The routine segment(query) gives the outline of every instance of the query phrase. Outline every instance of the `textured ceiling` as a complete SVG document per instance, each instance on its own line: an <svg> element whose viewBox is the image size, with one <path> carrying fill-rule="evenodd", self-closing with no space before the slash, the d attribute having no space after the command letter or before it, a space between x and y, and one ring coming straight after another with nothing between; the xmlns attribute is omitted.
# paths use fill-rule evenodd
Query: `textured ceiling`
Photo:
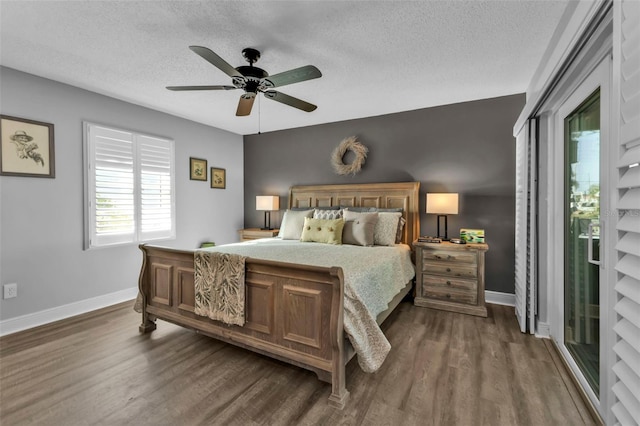
<svg viewBox="0 0 640 426"><path fill-rule="evenodd" d="M233 1L4 1L0 1L0 64L240 134L249 134L378 115L524 92L567 5L567 0L545 1L381 1L249 2ZM244 47L254 47L263 53L256 65L274 74L311 63L323 72L323 77L277 89L319 106L313 113L303 112L259 96L249 117L234 116L241 90L223 91L170 92L164 88L169 85L230 85L232 79L188 49L191 44L208 47L234 66L247 65L240 53Z"/></svg>

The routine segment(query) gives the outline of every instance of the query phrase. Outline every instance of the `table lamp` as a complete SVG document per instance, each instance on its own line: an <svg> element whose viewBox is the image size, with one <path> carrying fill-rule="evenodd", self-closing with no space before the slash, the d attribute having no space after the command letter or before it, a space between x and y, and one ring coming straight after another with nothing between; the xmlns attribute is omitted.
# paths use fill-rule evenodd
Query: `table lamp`
<svg viewBox="0 0 640 426"><path fill-rule="evenodd" d="M447 228L447 214L458 214L458 203L459 195L456 193L427 193L426 208L426 213L431 214L437 214L437 237L445 241L448 241ZM440 227L441 218L444 218L444 236L441 236Z"/></svg>
<svg viewBox="0 0 640 426"><path fill-rule="evenodd" d="M269 195L265 196L256 196L256 210L260 211L264 211L264 226L261 230L272 230L270 223L270 212L274 211L279 209L279 196L274 196Z"/></svg>

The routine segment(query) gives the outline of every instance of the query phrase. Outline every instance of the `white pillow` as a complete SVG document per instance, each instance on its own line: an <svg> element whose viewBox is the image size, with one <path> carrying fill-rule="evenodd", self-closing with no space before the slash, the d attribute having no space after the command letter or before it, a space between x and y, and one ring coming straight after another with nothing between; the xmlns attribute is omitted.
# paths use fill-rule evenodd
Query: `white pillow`
<svg viewBox="0 0 640 426"><path fill-rule="evenodd" d="M402 214L401 212L378 212L378 221L375 226L374 231L374 245L393 246L396 241L396 237L398 230L398 223Z"/></svg>
<svg viewBox="0 0 640 426"><path fill-rule="evenodd" d="M311 218L314 212L314 208L309 210L302 210L298 211L290 210L285 211L278 236L283 239L288 240L300 240L303 228L305 218Z"/></svg>

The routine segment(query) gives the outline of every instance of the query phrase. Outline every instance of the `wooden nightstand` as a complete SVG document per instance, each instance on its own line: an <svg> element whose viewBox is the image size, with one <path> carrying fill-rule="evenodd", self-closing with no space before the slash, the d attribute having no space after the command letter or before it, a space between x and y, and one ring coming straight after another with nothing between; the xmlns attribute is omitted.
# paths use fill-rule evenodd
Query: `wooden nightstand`
<svg viewBox="0 0 640 426"><path fill-rule="evenodd" d="M257 239L264 238L274 237L278 235L280 229L265 230L258 228L249 228L240 230L239 231L241 241L245 241Z"/></svg>
<svg viewBox="0 0 640 426"><path fill-rule="evenodd" d="M484 254L489 248L487 244L455 244L447 242L437 243L426 243L415 241L413 245L416 251L416 296L414 300L414 305L456 312L486 317L484 271Z"/></svg>

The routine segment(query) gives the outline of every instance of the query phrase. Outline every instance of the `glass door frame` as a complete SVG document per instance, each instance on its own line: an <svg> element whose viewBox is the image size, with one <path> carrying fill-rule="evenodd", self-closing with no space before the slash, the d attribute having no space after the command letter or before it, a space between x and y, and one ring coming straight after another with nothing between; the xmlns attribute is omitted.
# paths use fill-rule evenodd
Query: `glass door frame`
<svg viewBox="0 0 640 426"><path fill-rule="evenodd" d="M549 293L550 333L561 355L592 404L604 419L609 397L609 373L612 353L609 347L608 331L611 321L609 317L611 275L609 271L613 262L606 257L613 232L611 225L615 226L613 218L606 213L612 211L611 206L612 191L609 173L610 164L611 82L611 58L608 54L552 111L550 122L550 131L549 164L550 168L549 189L549 230L551 235L564 237L549 239L549 250L551 290ZM600 223L601 227L599 256L601 264L599 269L600 287L600 365L599 374L600 390L599 395L595 394L575 361L564 344L564 315L565 303L564 299L565 263L564 238L565 234L565 134L564 119L569 115L594 93L600 87L600 189Z"/></svg>
<svg viewBox="0 0 640 426"><path fill-rule="evenodd" d="M600 267L600 230L602 222L600 216L600 186L601 152L600 117L602 113L600 86L564 118L564 196L563 201L565 234L564 238L564 307L563 311L564 331L564 346L578 365L582 374L587 380L593 392L599 395L600 379L600 346L599 313L600 277L603 271ZM570 196L584 192L591 193L593 182L596 182L598 190L597 217L574 217L573 212L587 213L577 200L573 200ZM578 126L589 125L585 115L589 110L597 114L597 141L576 142L571 132L575 130L589 132L594 129L574 128L578 119ZM590 180L591 185L586 190L573 187L586 178L593 178L590 173L581 167L597 159L597 180ZM596 290L598 311L596 325L591 319L590 298ZM589 145L597 144L596 152L585 156L590 158L582 158L586 153L580 148L590 150ZM588 360L592 351L597 352L597 363ZM573 97L570 97L566 105L572 105ZM597 339L595 344L589 344L589 339ZM583 95L580 89L578 95Z"/></svg>

